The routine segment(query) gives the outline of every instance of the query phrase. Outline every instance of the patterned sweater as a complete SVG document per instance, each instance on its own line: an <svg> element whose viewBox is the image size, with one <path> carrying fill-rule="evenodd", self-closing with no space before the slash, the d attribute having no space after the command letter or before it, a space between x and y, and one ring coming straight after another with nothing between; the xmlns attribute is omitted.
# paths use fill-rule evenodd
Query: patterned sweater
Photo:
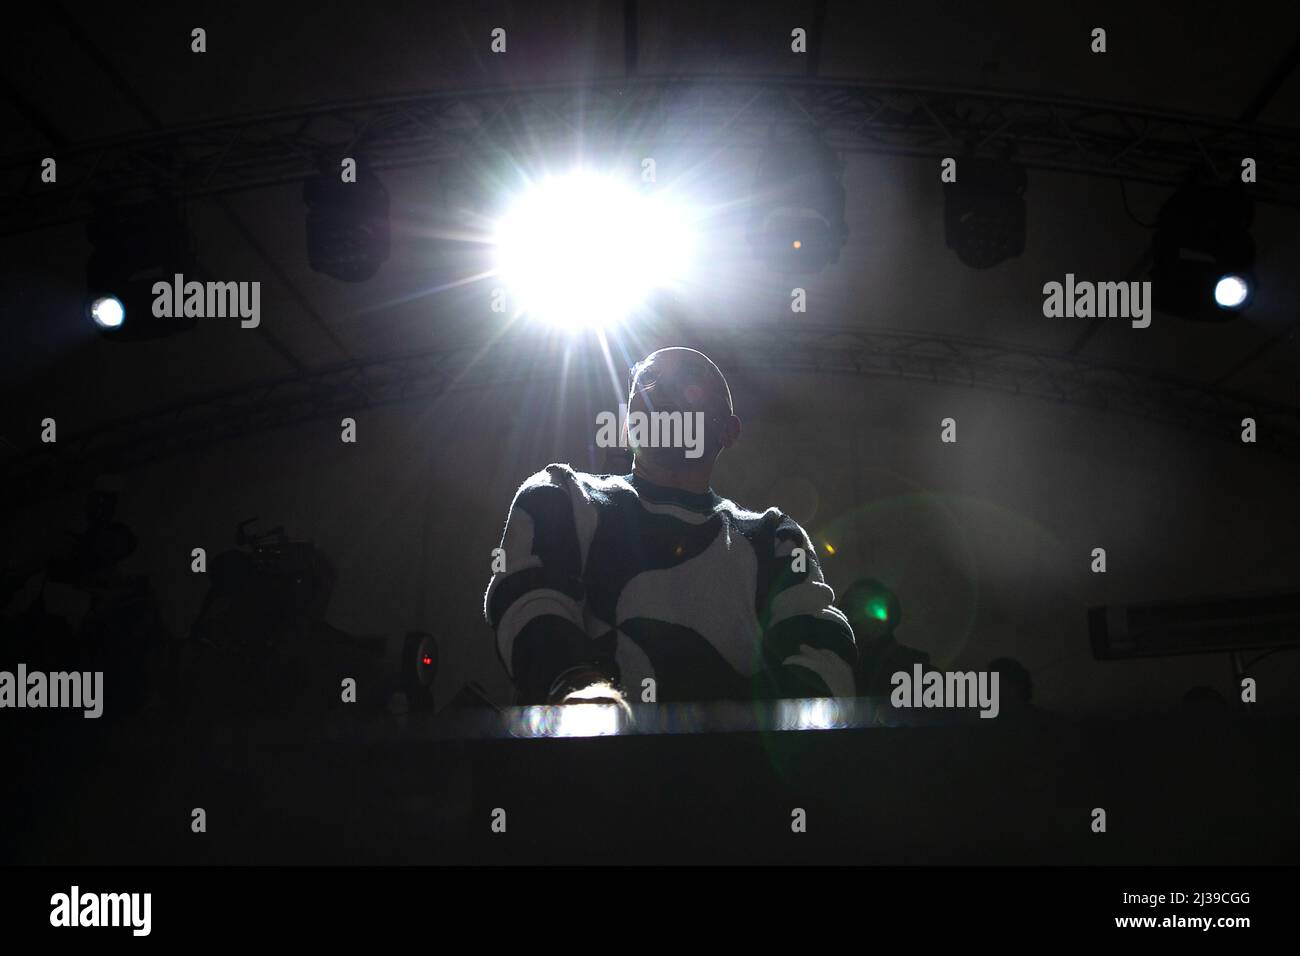
<svg viewBox="0 0 1300 956"><path fill-rule="evenodd" d="M525 481L514 497L502 540L506 570L494 573L485 596L485 617L496 633L498 651L525 704L543 702L558 678L571 668L592 664L619 681L632 702L644 700L645 678L653 678L657 701L853 696L856 655L852 630L825 582L809 538L800 525L774 508L755 514L711 492L697 494L655 486L636 476L594 476L554 463ZM802 561L791 553L802 547Z"/></svg>

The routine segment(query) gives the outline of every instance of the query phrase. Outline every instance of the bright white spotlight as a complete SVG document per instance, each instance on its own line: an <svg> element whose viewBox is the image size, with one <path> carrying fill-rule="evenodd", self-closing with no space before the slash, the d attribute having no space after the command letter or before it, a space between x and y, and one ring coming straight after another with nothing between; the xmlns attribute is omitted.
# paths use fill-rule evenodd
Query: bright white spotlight
<svg viewBox="0 0 1300 956"><path fill-rule="evenodd" d="M1214 294L1216 303L1222 308L1229 309L1240 307L1245 301L1249 293L1249 284L1243 277L1233 274L1228 274L1219 279L1215 287Z"/></svg>
<svg viewBox="0 0 1300 956"><path fill-rule="evenodd" d="M640 308L653 290L684 279L695 248L691 221L683 207L657 195L644 195L618 180L580 170L563 177L541 181L518 199L497 225L498 268L517 312L568 328L594 328L619 322Z"/></svg>
<svg viewBox="0 0 1300 956"><path fill-rule="evenodd" d="M114 296L106 296L97 298L91 303L90 310L91 317L96 324L103 328L111 329L120 327L124 322L125 310L121 301Z"/></svg>

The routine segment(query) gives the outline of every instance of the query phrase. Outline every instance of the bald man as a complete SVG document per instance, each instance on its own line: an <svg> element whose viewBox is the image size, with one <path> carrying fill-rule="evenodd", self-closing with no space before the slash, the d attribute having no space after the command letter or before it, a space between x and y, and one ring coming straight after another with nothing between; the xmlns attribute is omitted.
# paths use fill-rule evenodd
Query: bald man
<svg viewBox="0 0 1300 956"><path fill-rule="evenodd" d="M526 480L515 495L502 540L506 570L493 575L485 596L485 617L496 632L498 650L523 703L553 703L606 698L662 701L853 696L856 656L853 633L824 579L807 533L779 509L752 512L714 493L710 480L718 454L737 443L742 431L724 375L709 358L690 348L659 349L632 368L627 422L689 417L702 430L624 427L634 456L630 475L591 475L554 463Z"/></svg>

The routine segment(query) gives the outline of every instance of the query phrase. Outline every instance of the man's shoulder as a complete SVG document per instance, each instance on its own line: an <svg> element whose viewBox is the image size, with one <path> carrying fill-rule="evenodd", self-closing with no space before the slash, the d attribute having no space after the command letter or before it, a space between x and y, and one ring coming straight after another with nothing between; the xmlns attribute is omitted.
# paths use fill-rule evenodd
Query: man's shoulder
<svg viewBox="0 0 1300 956"><path fill-rule="evenodd" d="M774 505L760 511L745 507L728 498L721 498L718 505L718 510L725 511L744 532L756 532L761 530L783 535L789 534L798 537L806 537L806 533L796 520Z"/></svg>
<svg viewBox="0 0 1300 956"><path fill-rule="evenodd" d="M546 489L555 489L571 497L577 497L597 503L614 495L635 493L624 476L600 475L580 471L565 463L551 463L529 477L521 485L515 497L533 497L556 494Z"/></svg>

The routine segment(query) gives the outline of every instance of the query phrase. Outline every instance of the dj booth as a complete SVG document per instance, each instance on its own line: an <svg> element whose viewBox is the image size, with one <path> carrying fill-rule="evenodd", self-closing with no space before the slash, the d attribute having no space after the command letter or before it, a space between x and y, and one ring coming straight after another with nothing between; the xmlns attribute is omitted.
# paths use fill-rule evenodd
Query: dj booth
<svg viewBox="0 0 1300 956"><path fill-rule="evenodd" d="M892 710L884 700L635 706L630 720L610 705L444 711L438 714L352 716L345 710L314 718L207 723L82 721L35 725L6 743L15 772L4 783L5 858L22 863L652 863L685 862L977 863L1278 863L1298 858L1300 830L1295 809L1299 728L1294 721L1234 713L1121 721L1075 721L1032 710L956 721L926 712Z"/></svg>

